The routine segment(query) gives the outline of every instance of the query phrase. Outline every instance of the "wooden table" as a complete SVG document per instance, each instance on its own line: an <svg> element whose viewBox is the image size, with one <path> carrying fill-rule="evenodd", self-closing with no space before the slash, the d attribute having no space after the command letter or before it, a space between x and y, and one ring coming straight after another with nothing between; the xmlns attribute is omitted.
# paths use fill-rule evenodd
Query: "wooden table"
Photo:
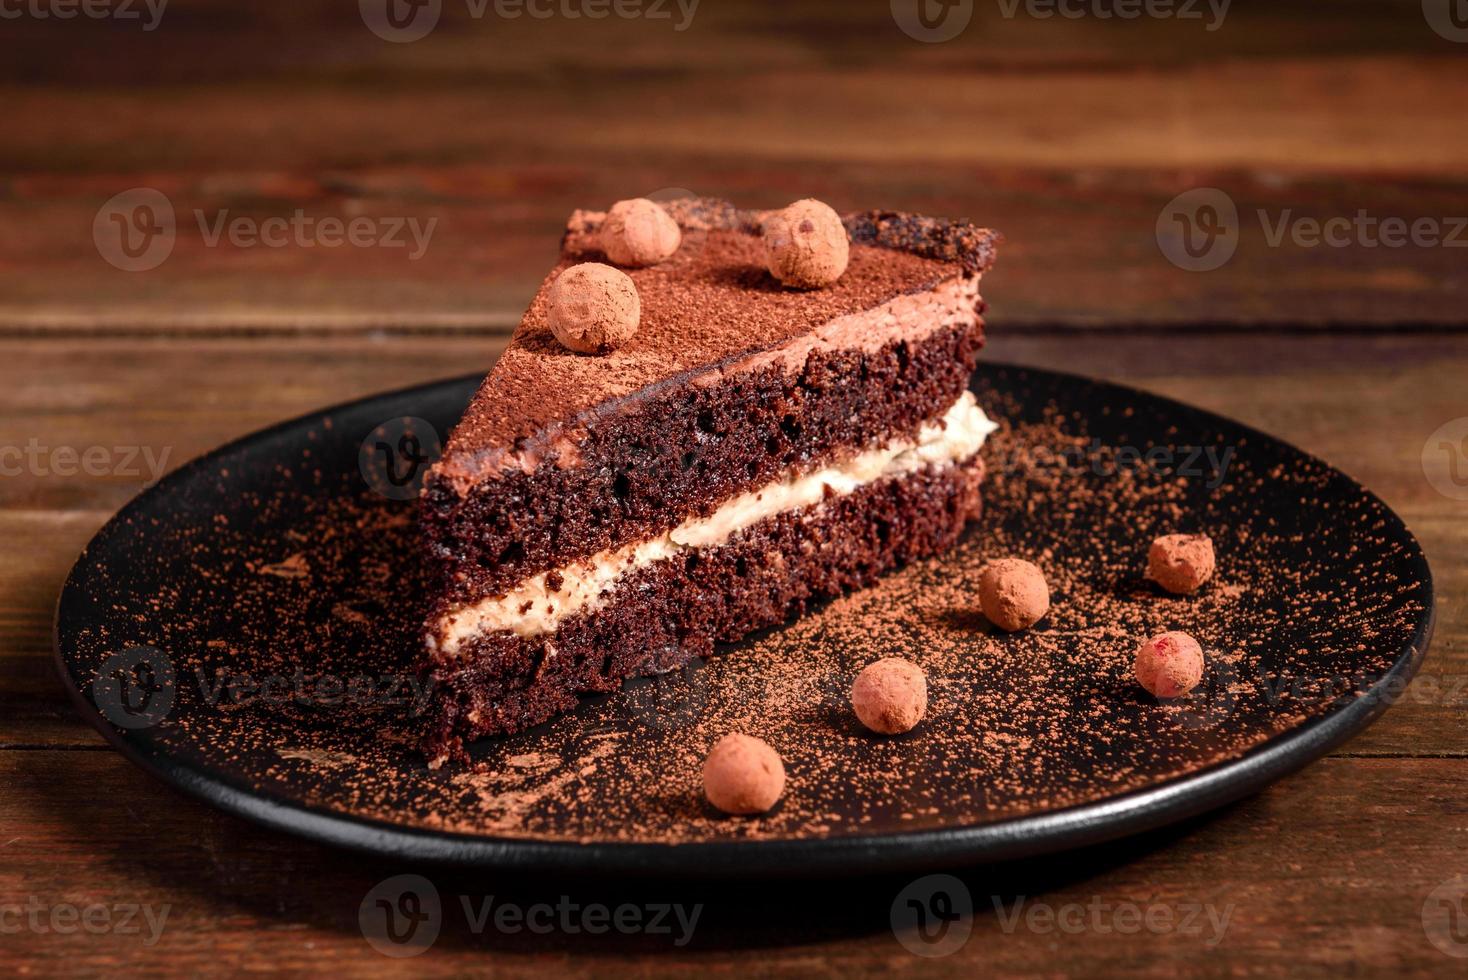
<svg viewBox="0 0 1468 980"><path fill-rule="evenodd" d="M515 975L879 975L917 967L949 975L1420 972L1461 975L1465 963L1431 944L1421 912L1432 891L1468 869L1467 501L1439 492L1423 473L1423 451L1437 427L1466 415L1468 252L1440 246L1316 245L1270 240L1281 218L1468 216L1468 129L1462 113L1468 49L1431 31L1416 0L1335 8L1295 2L1232 12L1217 31L1180 20L1007 17L984 3L959 39L929 46L901 35L882 2L701 7L688 31L652 20L473 19L451 2L434 34L414 44L386 44L365 29L351 3L297 3L266 11L179 0L153 30L89 18L8 20L0 90L0 447L37 447L18 474L0 477L0 965L24 973L180 974L223 970ZM379 956L358 930L358 902L382 878L409 871L258 830L164 789L115 755L69 706L50 663L51 608L67 568L94 530L144 482L122 464L128 447L146 447L172 466L229 438L336 401L490 365L549 259L569 209L676 186L765 206L812 194L841 207L882 206L975 216L1010 238L990 280L992 358L1091 373L1186 399L1278 434L1359 477L1402 515L1424 543L1438 582L1437 636L1417 684L1376 726L1310 768L1227 810L1160 833L1020 867L955 869L976 897L972 939L951 957L916 960L892 936L888 909L907 878L763 888L430 874L452 909L436 946L411 961ZM705 902L692 944L649 935L473 933L456 907L458 895L512 902ZM210 244L206 233L223 211L254 224L285 216L439 220L423 257L381 246ZM1197 186L1223 189L1240 210L1237 253L1213 272L1182 271L1157 247L1157 217L1175 195ZM176 241L165 262L148 273L115 269L93 236L94 217L112 195L140 186L164 193L176 212ZM1232 912L1221 942L1187 930L1117 934L1117 910L1194 905ZM1010 917L1022 905L1092 909L1079 930L1039 929ZM96 447L111 461L100 475L67 475L66 451ZM155 944L144 914L123 928L125 909L168 915Z"/></svg>

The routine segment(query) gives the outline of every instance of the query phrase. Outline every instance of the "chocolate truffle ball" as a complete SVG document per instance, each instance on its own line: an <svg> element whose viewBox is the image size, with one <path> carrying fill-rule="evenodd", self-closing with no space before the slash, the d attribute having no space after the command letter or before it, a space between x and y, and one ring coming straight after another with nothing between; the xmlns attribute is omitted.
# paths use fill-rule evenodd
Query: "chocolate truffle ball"
<svg viewBox="0 0 1468 980"><path fill-rule="evenodd" d="M703 770L704 791L709 802L727 814L745 815L762 813L772 808L784 790L785 772L780 756L767 743L757 738L737 733L724 736L707 755Z"/></svg>
<svg viewBox="0 0 1468 980"><path fill-rule="evenodd" d="M672 217L656 202L643 198L618 201L608 212L601 228L599 237L602 250L612 262L624 267L641 267L657 264L671 257L677 250L681 242L681 231Z"/></svg>
<svg viewBox="0 0 1468 980"><path fill-rule="evenodd" d="M910 731L925 715L927 703L927 687L925 675L917 665L900 658L885 658L869 665L860 672L852 687L851 702L857 716L864 726L873 731L884 734L896 734Z"/></svg>
<svg viewBox="0 0 1468 980"><path fill-rule="evenodd" d="M1148 555L1148 577L1170 592L1178 594L1192 594L1212 577L1215 567L1215 555L1211 539L1205 535L1171 534L1156 538L1151 544Z"/></svg>
<svg viewBox="0 0 1468 980"><path fill-rule="evenodd" d="M1200 644L1185 632L1169 631L1153 637L1141 645L1136 654L1134 673L1139 683L1155 697L1166 699L1181 697L1198 685L1202 678L1204 666L1204 656Z"/></svg>
<svg viewBox="0 0 1468 980"><path fill-rule="evenodd" d="M551 285L548 295L548 325L560 343L571 350L583 353L607 353L623 344L635 334L640 320L640 298L633 282L625 273L602 263L582 263L565 269Z"/></svg>
<svg viewBox="0 0 1468 980"><path fill-rule="evenodd" d="M1050 602L1048 586L1041 570L1033 563L1020 559L1006 558L990 562L980 573L979 596L982 613L996 626L1005 631L1012 632L1028 628L1040 620L1048 611Z"/></svg>
<svg viewBox="0 0 1468 980"><path fill-rule="evenodd" d="M849 258L849 240L839 215L827 205L813 198L795 202L766 219L763 226L763 237L768 271L784 285L804 289L821 288L835 282L846 270Z"/></svg>

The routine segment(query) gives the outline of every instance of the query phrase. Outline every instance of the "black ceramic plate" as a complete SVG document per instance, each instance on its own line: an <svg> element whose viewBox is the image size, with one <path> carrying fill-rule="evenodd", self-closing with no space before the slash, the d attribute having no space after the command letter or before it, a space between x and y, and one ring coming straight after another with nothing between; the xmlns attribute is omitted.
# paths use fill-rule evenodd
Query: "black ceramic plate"
<svg viewBox="0 0 1468 980"><path fill-rule="evenodd" d="M950 555L914 566L676 674L639 682L526 734L476 744L473 764L429 770L413 747L423 699L409 668L424 610L412 516L414 479L465 405L475 379L455 380L345 405L251 436L184 467L130 504L96 536L73 570L60 599L55 637L62 676L85 713L126 756L169 784L264 825L383 855L506 868L687 874L853 873L1019 857L1111 839L1215 808L1306 764L1372 722L1417 669L1431 632L1430 569L1401 520L1351 479L1273 438L1193 408L1129 389L1046 372L986 365L974 381L980 402L1006 426L987 446L986 513ZM737 729L766 737L785 756L790 784L778 809L756 821L721 818L700 800L700 757L718 734ZM865 735L851 720L845 694L857 669L884 654L916 659L931 678L929 717L898 740ZM1047 568L1053 611L1034 631L997 635L974 609L974 572L988 556L1026 555ZM1197 635L1210 656L1204 685L1179 703L1157 704L1129 679L1137 641L1169 627ZM1220 553L1217 577L1193 598L1166 597L1141 578L1150 536L1176 530L1210 532Z"/></svg>

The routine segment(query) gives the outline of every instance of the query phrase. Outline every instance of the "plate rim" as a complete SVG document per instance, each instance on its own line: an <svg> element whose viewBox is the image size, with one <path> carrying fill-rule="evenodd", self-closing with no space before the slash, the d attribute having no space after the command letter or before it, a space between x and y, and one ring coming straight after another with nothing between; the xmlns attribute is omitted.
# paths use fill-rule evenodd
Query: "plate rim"
<svg viewBox="0 0 1468 980"><path fill-rule="evenodd" d="M311 411L235 438L190 460L135 495L93 534L69 571L57 598L52 626L52 657L62 684L79 713L121 755L163 784L258 826L375 857L458 867L492 868L506 871L733 878L792 878L908 871L1017 859L1103 843L1162 827L1227 805L1311 764L1370 725L1394 703L1388 691L1411 680L1425 659L1436 622L1435 582L1425 552L1405 521L1373 491L1346 472L1284 440L1228 416L1128 384L1009 362L985 361L976 372L1003 371L1027 373L1103 388L1224 423L1243 435L1291 451L1329 469L1375 503L1411 547L1406 559L1419 568L1425 607L1408 646L1374 684L1350 702L1316 716L1234 757L1151 786L1086 803L982 824L878 834L819 838L677 843L556 841L438 831L312 807L266 790L242 788L211 770L176 759L134 733L121 733L108 723L73 675L62 647L62 612L93 547L148 498L190 478L225 455L248 448L306 424L371 403L482 381L482 373L464 374L376 393Z"/></svg>

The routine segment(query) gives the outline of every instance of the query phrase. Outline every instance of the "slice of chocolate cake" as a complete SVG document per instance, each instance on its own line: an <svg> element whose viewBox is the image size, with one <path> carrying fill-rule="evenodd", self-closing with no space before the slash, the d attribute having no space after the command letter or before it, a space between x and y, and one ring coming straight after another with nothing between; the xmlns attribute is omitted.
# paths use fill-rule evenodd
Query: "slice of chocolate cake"
<svg viewBox="0 0 1468 980"><path fill-rule="evenodd" d="M568 224L560 264L548 277L427 478L420 519L443 585L426 630L425 657L437 697L426 748L434 765L459 754L470 738L525 729L573 706L581 693L614 691L630 676L665 671L804 610L809 602L871 583L879 573L950 546L979 507L980 447L993 427L966 389L983 339L978 282L992 261L997 234L968 224L889 212L847 214L834 232L842 261L801 285L840 275L824 288L791 289L771 275L774 213L743 211L713 200L691 199L666 204L669 258L629 270L634 334L596 328L567 341L551 286L570 266L659 250L604 246L623 231L621 205L610 213L576 212ZM797 265L777 269L788 283L821 264L801 238L813 225L802 219L791 247Z"/></svg>

